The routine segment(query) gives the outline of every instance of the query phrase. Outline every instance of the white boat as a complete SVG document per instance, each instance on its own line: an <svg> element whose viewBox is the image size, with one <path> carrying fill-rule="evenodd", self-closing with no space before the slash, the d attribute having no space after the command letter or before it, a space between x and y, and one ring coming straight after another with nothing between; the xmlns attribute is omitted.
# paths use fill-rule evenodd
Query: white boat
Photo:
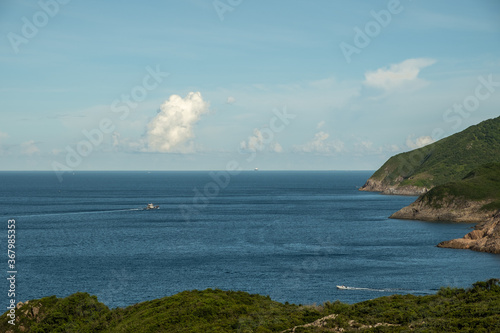
<svg viewBox="0 0 500 333"><path fill-rule="evenodd" d="M159 207L157 204L156 206L151 203L147 205L145 209L148 210L159 209Z"/></svg>
<svg viewBox="0 0 500 333"><path fill-rule="evenodd" d="M349 289L349 288L343 285L337 285L337 287L336 285L337 289L341 289L344 290Z"/></svg>

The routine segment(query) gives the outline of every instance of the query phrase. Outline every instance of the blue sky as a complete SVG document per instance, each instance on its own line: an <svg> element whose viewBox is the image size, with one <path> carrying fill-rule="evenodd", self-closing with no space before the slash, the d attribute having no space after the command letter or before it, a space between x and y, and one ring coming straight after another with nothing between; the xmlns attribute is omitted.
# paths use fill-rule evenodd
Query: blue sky
<svg viewBox="0 0 500 333"><path fill-rule="evenodd" d="M375 170L391 155L422 146L500 114L500 1L467 1L273 1L219 0L151 1L146 2L54 0L28 1L5 0L0 3L0 83L0 170L57 170L61 172L77 170L223 170L230 161L244 169L283 170Z"/></svg>

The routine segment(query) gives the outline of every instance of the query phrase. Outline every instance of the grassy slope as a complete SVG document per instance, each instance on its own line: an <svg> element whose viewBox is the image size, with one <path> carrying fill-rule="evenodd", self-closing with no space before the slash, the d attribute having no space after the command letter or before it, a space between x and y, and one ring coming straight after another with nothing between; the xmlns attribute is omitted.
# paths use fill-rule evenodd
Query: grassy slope
<svg viewBox="0 0 500 333"><path fill-rule="evenodd" d="M482 164L492 162L500 162L500 117L484 121L477 125L472 126L461 132L453 135L427 146L409 152L396 155L392 157L378 170L372 175L372 179L381 180L386 185L409 185L430 187L461 179L469 172Z"/></svg>
<svg viewBox="0 0 500 333"><path fill-rule="evenodd" d="M137 304L127 308L110 310L94 297L84 293L78 293L59 300L54 296L32 301L16 311L23 325L27 332L209 332L277 332L310 322L333 313L338 314L336 318L326 321L326 327L313 327L297 328L295 332L326 332L333 327L344 327L348 333L364 325L372 325L382 323L397 325L366 329L362 332L400 332L412 328L419 332L456 332L466 330L477 332L500 331L500 287L497 280L490 280L486 282L478 282L469 290L443 288L434 296L395 295L349 305L338 302L325 304L321 306L302 306L275 302L267 297L240 292L213 290L183 292L173 296ZM6 314L0 316L0 331L5 332L9 330L19 331L20 323L14 327L8 324ZM33 307L40 309L38 314L33 315Z"/></svg>
<svg viewBox="0 0 500 333"><path fill-rule="evenodd" d="M484 206L483 209L492 210L500 209L500 163L490 163L479 167L469 173L461 180L440 185L434 188L418 199L436 208L440 208L444 201L450 201L471 200L475 201L488 200L494 201Z"/></svg>

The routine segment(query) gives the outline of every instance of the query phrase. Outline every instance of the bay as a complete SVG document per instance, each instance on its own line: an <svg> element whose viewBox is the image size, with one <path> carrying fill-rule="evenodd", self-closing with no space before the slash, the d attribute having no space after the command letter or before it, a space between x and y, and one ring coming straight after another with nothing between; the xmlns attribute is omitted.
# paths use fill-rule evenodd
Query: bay
<svg viewBox="0 0 500 333"><path fill-rule="evenodd" d="M500 256L464 250L442 249L434 246L441 241L461 237L471 230L472 224L439 223L387 219L390 214L414 201L416 197L390 196L358 191L372 171L248 171L233 175L223 172L84 172L66 173L61 183L52 172L0 172L0 217L4 226L0 246L7 252L7 220L16 219L16 300L21 301L53 295L64 297L79 291L97 295L100 301L111 307L121 307L174 294L184 290L212 288L239 290L267 295L276 301L307 304L338 300L352 303L396 293L432 294L441 286L466 287L479 280L500 277ZM159 204L160 210L143 210L147 203ZM351 290L337 290L336 285L351 286ZM5 291L2 302L8 305Z"/></svg>

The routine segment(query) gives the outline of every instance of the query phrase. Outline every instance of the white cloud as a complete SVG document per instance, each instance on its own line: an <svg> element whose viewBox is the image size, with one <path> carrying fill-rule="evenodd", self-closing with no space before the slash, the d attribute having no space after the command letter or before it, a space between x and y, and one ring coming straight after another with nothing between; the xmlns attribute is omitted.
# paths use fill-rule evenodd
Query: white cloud
<svg viewBox="0 0 500 333"><path fill-rule="evenodd" d="M118 147L120 144L120 137L121 137L120 133L119 133L115 131L115 132L112 133L112 146L114 147Z"/></svg>
<svg viewBox="0 0 500 333"><path fill-rule="evenodd" d="M397 145L393 144L389 146L388 145L388 150L392 152L397 152L401 150L401 148Z"/></svg>
<svg viewBox="0 0 500 333"><path fill-rule="evenodd" d="M368 150L369 151L373 149L373 142L369 141L362 141L356 144L356 145L362 149L364 150Z"/></svg>
<svg viewBox="0 0 500 333"><path fill-rule="evenodd" d="M171 152L186 153L190 153L194 152L194 145L191 139L194 138L193 126L198 122L202 115L208 112L209 103L204 101L200 92L191 92L184 98L174 94L160 106L160 111L152 121L148 124L146 136L147 146L146 151L170 153Z"/></svg>
<svg viewBox="0 0 500 333"><path fill-rule="evenodd" d="M282 146L278 143L273 143L272 147L271 147L274 152L279 153L283 152L283 150Z"/></svg>
<svg viewBox="0 0 500 333"><path fill-rule="evenodd" d="M272 141L273 137L266 131L264 132L256 128L255 128L252 136L248 137L247 141L242 141L240 144L240 149L243 151L247 151L254 152L267 150L268 151L279 153L283 152L282 146L278 143Z"/></svg>
<svg viewBox="0 0 500 333"><path fill-rule="evenodd" d="M53 156L57 156L63 153L64 153L64 151L60 149L56 148L55 148L51 150L50 154L55 155Z"/></svg>
<svg viewBox="0 0 500 333"><path fill-rule="evenodd" d="M317 125L317 129L321 129L325 124L325 123L324 119L323 121L320 121Z"/></svg>
<svg viewBox="0 0 500 333"><path fill-rule="evenodd" d="M39 154L40 152L39 148L35 145L35 141L34 140L30 140L21 144L21 151L20 149L21 154L26 155L28 155Z"/></svg>
<svg viewBox="0 0 500 333"><path fill-rule="evenodd" d="M227 99L226 103L229 104L234 104L236 101L237 100L233 97L231 96L230 95Z"/></svg>
<svg viewBox="0 0 500 333"><path fill-rule="evenodd" d="M414 149L420 148L427 145L432 143L436 141L431 137L429 136L423 136L416 138L418 139L413 140L414 135L411 135L407 137L406 144L409 148Z"/></svg>
<svg viewBox="0 0 500 333"><path fill-rule="evenodd" d="M402 87L411 88L418 88L426 82L418 78L420 71L424 68L434 64L437 60L425 58L417 58L415 59L409 59L397 64L393 64L388 68L380 68L375 71L369 71L365 73L365 79L364 84L369 86L387 91L392 91Z"/></svg>
<svg viewBox="0 0 500 333"><path fill-rule="evenodd" d="M314 139L302 145L295 146L295 151L309 153L315 153L328 154L337 153L345 151L345 145L343 141L337 140L326 140L329 138L329 134L322 131L316 133Z"/></svg>

